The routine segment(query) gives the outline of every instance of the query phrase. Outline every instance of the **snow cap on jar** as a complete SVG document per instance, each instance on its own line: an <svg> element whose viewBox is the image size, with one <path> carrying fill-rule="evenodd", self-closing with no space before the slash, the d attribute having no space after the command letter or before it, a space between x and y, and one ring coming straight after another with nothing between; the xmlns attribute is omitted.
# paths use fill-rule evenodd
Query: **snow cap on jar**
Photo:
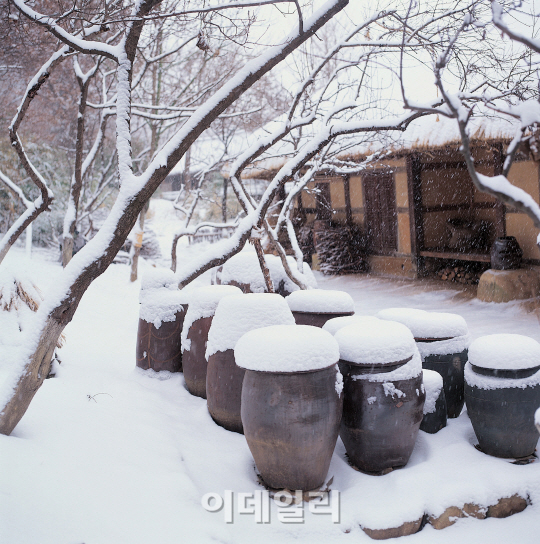
<svg viewBox="0 0 540 544"><path fill-rule="evenodd" d="M426 395L425 403L423 409L423 413L426 414L435 412L436 408L436 402L440 395L440 393L443 387L443 378L438 372L431 370L423 369L423 385L425 389Z"/></svg>
<svg viewBox="0 0 540 544"><path fill-rule="evenodd" d="M175 273L171 269L159 267L151 267L145 271L141 281L141 289L143 290L163 288L173 290L178 289L178 282L175 277Z"/></svg>
<svg viewBox="0 0 540 544"><path fill-rule="evenodd" d="M170 322L176 320L176 314L184 309L189 302L190 293L194 290L188 289L179 290L173 270L162 268L152 268L144 273L141 285L141 290L139 295L140 309L139 317L144 321L154 324L155 328L160 328L162 322Z"/></svg>
<svg viewBox="0 0 540 544"><path fill-rule="evenodd" d="M311 289L309 290L300 290L293 293L285 298L290 307L291 311L309 313L354 313L354 302L351 296L347 292L335 290Z"/></svg>
<svg viewBox="0 0 540 544"><path fill-rule="evenodd" d="M242 291L238 287L227 285L212 285L191 290L189 298L189 305L184 322L181 339L183 350L187 350L186 346L188 346L187 335L192 324L199 319L213 316L220 300L226 296L235 295L241 295Z"/></svg>
<svg viewBox="0 0 540 544"><path fill-rule="evenodd" d="M283 297L277 294L263 293L249 294L228 296L221 299L217 307L209 332L206 354L207 358L219 351L223 352L229 349L234 349L237 342L244 334L252 330L273 325L294 325L295 323L293 315Z"/></svg>
<svg viewBox="0 0 540 544"><path fill-rule="evenodd" d="M219 276L220 280L222 284L228 284L234 281L239 284L249 286L250 291L254 293L266 293L266 284L261 269L258 257L254 251L243 251L230 258L223 266ZM290 292L300 289L286 274L280 258L268 253L265 257L266 264L269 270L274 290L277 290L281 283L286 291ZM308 264L303 262L304 281L311 287L317 287L317 282ZM296 263L292 257L286 257L290 267L296 267Z"/></svg>
<svg viewBox="0 0 540 544"><path fill-rule="evenodd" d="M469 349L469 362L474 366L496 370L521 370L534 368L540 365L540 344L535 340L526 336L515 334L495 334L481 337L472 342Z"/></svg>
<svg viewBox="0 0 540 544"><path fill-rule="evenodd" d="M360 324L352 324L338 330L335 336L339 346L341 360L358 365L377 365L392 364L410 359L417 351L415 340L410 330L400 323L376 319Z"/></svg>
<svg viewBox="0 0 540 544"><path fill-rule="evenodd" d="M305 325L275 325L253 330L243 335L237 343L234 351L236 364L244 369L265 372L303 372L321 370L337 363L339 359L339 348L337 342L331 334L317 327Z"/></svg>
<svg viewBox="0 0 540 544"><path fill-rule="evenodd" d="M392 321L396 321L401 323L409 328L416 339L436 339L451 338L468 335L468 329L465 319L457 314L437 312L430 312L423 310L411 308L390 308L379 311L376 315L378 318Z"/></svg>
<svg viewBox="0 0 540 544"><path fill-rule="evenodd" d="M346 326L354 324L362 325L364 323L368 323L372 322L378 318L370 316L365 316L351 315L349 316L342 316L330 319L326 322L322 328L327 331L334 335L341 329Z"/></svg>

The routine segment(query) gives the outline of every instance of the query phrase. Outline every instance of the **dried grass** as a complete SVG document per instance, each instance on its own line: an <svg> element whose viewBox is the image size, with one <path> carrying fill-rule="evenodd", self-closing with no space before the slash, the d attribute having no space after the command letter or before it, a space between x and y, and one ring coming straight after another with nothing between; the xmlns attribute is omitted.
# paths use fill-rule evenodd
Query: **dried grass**
<svg viewBox="0 0 540 544"><path fill-rule="evenodd" d="M28 280L20 280L12 276L9 280L0 285L0 310L9 312L14 311L18 312L26 306L33 312L37 311L41 303L44 299L40 289L32 282ZM62 332L55 347L60 348L64 345L65 337Z"/></svg>

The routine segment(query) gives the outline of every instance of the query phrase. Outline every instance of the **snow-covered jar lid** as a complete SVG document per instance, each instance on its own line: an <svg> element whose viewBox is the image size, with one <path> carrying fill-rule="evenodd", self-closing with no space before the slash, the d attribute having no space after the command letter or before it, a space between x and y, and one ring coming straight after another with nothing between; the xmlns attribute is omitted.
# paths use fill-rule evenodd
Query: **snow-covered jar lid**
<svg viewBox="0 0 540 544"><path fill-rule="evenodd" d="M280 257L268 253L265 258L271 277L274 289L277 290L281 288L286 292L291 293L300 290L300 287L291 280L285 271ZM301 279L310 288L317 289L317 282L308 263L302 262L302 271L303 275ZM286 259L290 269L293 271L298 271L298 266L295 260L292 256L287 256Z"/></svg>
<svg viewBox="0 0 540 544"><path fill-rule="evenodd" d="M253 293L263 293L267 290L256 252L242 252L235 255L225 262L222 267L219 277L222 284L228 284L232 281L243 285L247 285Z"/></svg>
<svg viewBox="0 0 540 544"><path fill-rule="evenodd" d="M222 284L228 284L232 282L239 284L248 286L252 293L266 293L266 284L260 266L257 254L253 251L245 251L237 254L230 258L222 267L219 277ZM266 254L265 259L271 278L274 289L277 290L282 282L285 290L289 292L299 290L299 288L287 275L280 258L274 255ZM304 281L310 287L314 288L318 285L308 264L304 262L303 267ZM297 266L295 262L291 257L287 257L288 264L291 268Z"/></svg>
<svg viewBox="0 0 540 544"><path fill-rule="evenodd" d="M536 367L540 367L540 344L535 340L526 336L515 334L495 334L481 337L472 342L469 349L469 361L473 366L493 370L519 370L532 369Z"/></svg>
<svg viewBox="0 0 540 544"><path fill-rule="evenodd" d="M187 336L189 329L194 322L205 317L212 317L221 299L227 296L234 295L241 295L242 291L238 287L227 285L212 285L191 290L189 294L189 305L184 322L181 338L182 345L187 347Z"/></svg>
<svg viewBox="0 0 540 544"><path fill-rule="evenodd" d="M160 289L149 289L140 292L140 307L139 318L148 323L152 323L158 330L163 322L168 322L175 321L177 313L184 310L187 303L188 305L188 298L184 292L177 289L175 291L165 288Z"/></svg>
<svg viewBox="0 0 540 544"><path fill-rule="evenodd" d="M375 320L379 321L377 318L370 316L346 315L348 316L342 316L330 319L324 324L322 328L327 331L334 335L342 328L349 325L356 324L369 323Z"/></svg>
<svg viewBox="0 0 540 544"><path fill-rule="evenodd" d="M423 384L426 394L425 405L424 403L423 413L426 414L435 412L436 408L436 402L440 395L443 385L443 381L442 377L438 372L431 370L423 369Z"/></svg>
<svg viewBox="0 0 540 544"><path fill-rule="evenodd" d="M236 344L234 352L236 364L244 369L265 372L289 373L314 371L326 368L337 363L339 359L339 347L333 336L320 328L306 325L276 325L253 330L244 334Z"/></svg>
<svg viewBox="0 0 540 544"><path fill-rule="evenodd" d="M172 270L164 268L151 268L145 272L141 284L141 290L139 295L140 309L139 318L152 324L159 329L162 323L174 321L178 312L182 311L189 302L190 293L194 290L179 290Z"/></svg>
<svg viewBox="0 0 540 544"><path fill-rule="evenodd" d="M300 290L290 294L286 299L292 312L332 314L335 313L354 313L354 302L351 296L347 292L335 290L311 289L309 290Z"/></svg>
<svg viewBox="0 0 540 544"><path fill-rule="evenodd" d="M173 290L178 288L178 282L175 278L175 274L171 269L158 267L151 267L145 271L141 281L141 290L164 288Z"/></svg>
<svg viewBox="0 0 540 544"><path fill-rule="evenodd" d="M209 332L206 354L207 359L216 352L234 349L237 342L244 334L252 330L273 325L294 325L295 321L293 315L283 297L277 294L261 293L252 294L234 295L225 297L219 301Z"/></svg>
<svg viewBox="0 0 540 544"><path fill-rule="evenodd" d="M400 322L409 328L417 341L427 340L437 340L448 339L468 334L468 329L465 319L457 314L437 312L429 312L424 310L409 308L390 308L382 310L375 315L380 318Z"/></svg>
<svg viewBox="0 0 540 544"><path fill-rule="evenodd" d="M361 366L390 365L409 360L417 351L415 340L410 330L401 323L376 319L359 324L353 324L342 328L336 332L335 337L339 345L340 359L346 362Z"/></svg>

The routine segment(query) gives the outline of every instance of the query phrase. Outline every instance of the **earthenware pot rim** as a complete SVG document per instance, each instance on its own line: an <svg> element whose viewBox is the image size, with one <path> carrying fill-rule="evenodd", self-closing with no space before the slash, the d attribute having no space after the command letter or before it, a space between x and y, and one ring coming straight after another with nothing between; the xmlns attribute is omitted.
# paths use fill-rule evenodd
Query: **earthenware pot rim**
<svg viewBox="0 0 540 544"><path fill-rule="evenodd" d="M415 341L421 343L429 343L440 342L450 340L457 338L456 336L452 336L450 337L431 338L427 338L415 337Z"/></svg>
<svg viewBox="0 0 540 544"><path fill-rule="evenodd" d="M351 316L355 314L355 312L354 311L348 312L338 311L334 312L330 312L308 311L304 311L292 310L292 313L311 315L332 315L347 316Z"/></svg>
<svg viewBox="0 0 540 544"><path fill-rule="evenodd" d="M540 365L534 367L522 369L495 369L477 366L471 363L471 368L476 374L501 379L521 379L530 377L540 371Z"/></svg>
<svg viewBox="0 0 540 544"><path fill-rule="evenodd" d="M358 368L360 370L365 370L365 373L371 373L373 374L390 372L405 365L413 359L413 354L409 358L399 361L389 363L377 364L365 364L352 362L342 359L339 360L339 362Z"/></svg>
<svg viewBox="0 0 540 544"><path fill-rule="evenodd" d="M247 372L253 372L262 374L266 374L271 375L269 374L280 375L292 375L313 373L327 370L336 365L340 361L336 361L336 362L322 368L312 369L308 370L294 371L272 371L260 370L246 369L242 367L238 367L243 369Z"/></svg>

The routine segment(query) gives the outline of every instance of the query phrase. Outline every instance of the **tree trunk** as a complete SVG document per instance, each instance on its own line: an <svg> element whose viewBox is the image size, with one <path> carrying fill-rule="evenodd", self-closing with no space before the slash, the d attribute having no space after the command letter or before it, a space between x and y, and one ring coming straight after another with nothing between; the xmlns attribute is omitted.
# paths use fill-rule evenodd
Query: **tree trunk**
<svg viewBox="0 0 540 544"><path fill-rule="evenodd" d="M0 416L0 434L9 435L13 430L26 411L35 394L49 373L52 359L56 345L61 334L67 323L62 324L49 317L44 327L36 349L31 358L30 364L27 365L27 371L22 373L17 383L14 384L16 392L6 404Z"/></svg>
<svg viewBox="0 0 540 544"><path fill-rule="evenodd" d="M222 208L222 222L225 223L227 222L227 199L228 179L224 177L223 185L223 189Z"/></svg>
<svg viewBox="0 0 540 544"><path fill-rule="evenodd" d="M273 286L269 270L266 263L262 247L261 240L257 238L253 240L253 244L255 248L258 258L262 273L265 281L266 287L268 293L274 293Z"/></svg>
<svg viewBox="0 0 540 544"><path fill-rule="evenodd" d="M142 245L144 233L144 225L146 214L149 208L149 200L139 215L139 229L140 241L138 235L134 244L134 249L132 258L131 267L130 282L135 282L138 277L138 262Z"/></svg>
<svg viewBox="0 0 540 544"><path fill-rule="evenodd" d="M73 255L73 250L74 240L72 236L66 236L62 238L62 264L64 268L65 268L71 259Z"/></svg>

